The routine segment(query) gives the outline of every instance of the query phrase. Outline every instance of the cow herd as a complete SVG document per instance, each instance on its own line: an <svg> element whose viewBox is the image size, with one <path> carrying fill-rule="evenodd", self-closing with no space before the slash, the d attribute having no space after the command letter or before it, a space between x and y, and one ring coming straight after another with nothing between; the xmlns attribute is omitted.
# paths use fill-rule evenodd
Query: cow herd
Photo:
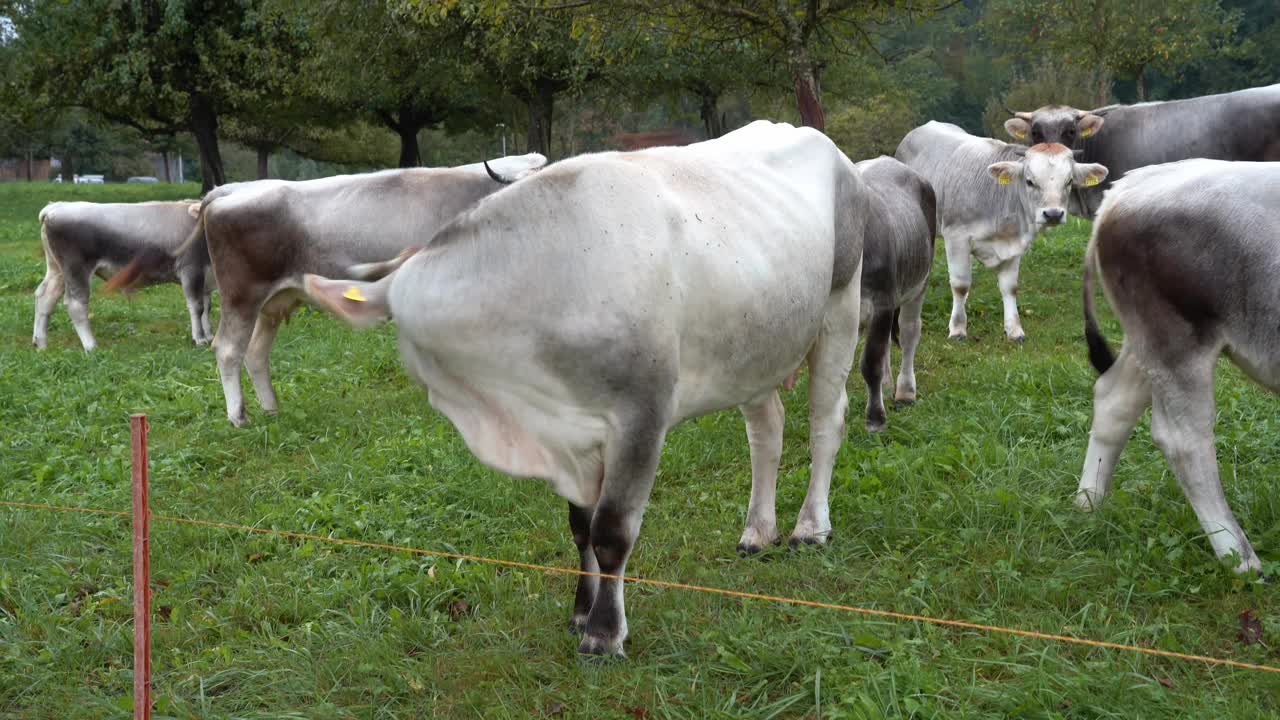
<svg viewBox="0 0 1280 720"><path fill-rule="evenodd" d="M1223 352L1261 385L1280 392L1280 162L1280 116L1279 85L1189 100L1082 111L1057 105L1013 114L1005 129L1030 146L972 136L954 125L930 122L908 133L891 157L854 163L819 131L759 120L717 139L686 146L582 155L548 165L540 154L448 169L412 169L294 182L269 180L225 185L196 201L110 205L52 203L39 213L48 272L36 292L34 345L46 347L48 319L60 293L85 350L95 347L86 312L91 275L104 273L111 288L178 280L187 299L193 342L213 345L231 423L246 423L240 368L247 368L260 405L269 415L279 408L268 369L270 348L281 323L302 301L318 305L358 327L394 319L403 364L481 462L507 474L545 479L569 504L569 522L583 570L570 623L585 655L622 655L627 631L621 577L637 537L667 431L685 419L736 406L746 419L753 485L739 550L755 552L779 539L774 503L785 416L778 388L791 386L807 363L811 465L809 488L790 536L791 543L825 543L833 528L827 505L835 458L846 433L847 383L862 326L867 337L860 366L867 387L866 428L885 428L884 391L903 403L917 400L914 360L936 234L943 237L953 300L948 335L964 339L972 257L996 270L1008 339L1026 340L1015 302L1020 260L1037 233L1075 213L1096 218L1082 277L1089 358L1101 374L1077 505L1092 510L1105 498L1119 453L1144 409L1153 407L1152 430L1217 553L1246 572L1262 566L1222 495L1213 443L1213 368ZM1126 333L1116 357L1098 331L1091 292L1096 274ZM209 290L216 285L221 299L217 335L210 337ZM903 353L896 383L890 371L889 347L896 327Z"/></svg>

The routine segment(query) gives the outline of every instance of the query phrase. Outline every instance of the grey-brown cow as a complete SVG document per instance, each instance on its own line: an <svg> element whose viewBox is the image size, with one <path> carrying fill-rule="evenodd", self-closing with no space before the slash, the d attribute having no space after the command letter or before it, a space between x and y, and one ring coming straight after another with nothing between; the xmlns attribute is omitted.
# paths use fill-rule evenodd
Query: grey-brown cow
<svg viewBox="0 0 1280 720"><path fill-rule="evenodd" d="M135 256L152 250L161 260L136 279L135 286L177 281L181 285L189 310L192 339L197 344L207 344L213 335L208 314L211 289L207 257L203 247L187 243L197 224L188 211L195 201L129 203L53 202L39 212L43 248L46 261L46 274L36 291L33 337L33 345L42 350L46 348L48 321L60 297L64 297L67 311L85 351L96 349L96 342L89 325L87 305L90 293L90 282L93 274L105 275L126 265Z"/></svg>
<svg viewBox="0 0 1280 720"><path fill-rule="evenodd" d="M1214 443L1214 368L1224 351L1250 378L1274 392L1280 392L1280 224L1280 164L1196 159L1130 171L1104 198L1086 256L1084 287L1085 328L1091 362L1101 374L1094 388L1094 416L1076 504L1084 510L1097 509L1109 491L1117 459L1140 415L1149 407L1153 408L1152 437L1167 459L1218 556L1235 558L1237 572L1260 569L1260 561L1227 503L1220 482ZM1092 283L1095 263L1103 288L1126 334L1119 357L1112 356L1094 318Z"/></svg>
<svg viewBox="0 0 1280 720"><path fill-rule="evenodd" d="M883 430L886 425L882 386L893 391L895 402L910 403L916 400L917 390L914 369L915 351L921 336L921 314L934 252L936 203L932 187L922 176L892 157L882 156L855 164L870 190L869 217L865 236L862 283L862 324L868 329L860 370L867 385L866 428L873 432ZM894 321L898 320L902 362L895 388L892 384L890 365L890 344Z"/></svg>

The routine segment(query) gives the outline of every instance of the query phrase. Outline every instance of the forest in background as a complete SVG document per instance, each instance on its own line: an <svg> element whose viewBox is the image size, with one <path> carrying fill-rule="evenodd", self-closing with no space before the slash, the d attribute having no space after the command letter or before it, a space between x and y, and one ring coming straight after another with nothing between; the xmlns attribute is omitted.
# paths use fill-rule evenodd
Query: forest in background
<svg viewBox="0 0 1280 720"><path fill-rule="evenodd" d="M540 151L554 159L588 151L687 142L720 135L758 116L822 127L854 159L892 152L905 132L930 119L953 122L973 132L1002 138L1006 107L1025 111L1053 101L1077 106L1181 98L1270 84L1280 77L1280 5L1270 0L744 0L85 0L0 0L0 157L59 157L62 175L100 173L114 179L150 172L143 153L181 154L205 187L257 177L305 178L379 167L460 164L506 152Z"/></svg>

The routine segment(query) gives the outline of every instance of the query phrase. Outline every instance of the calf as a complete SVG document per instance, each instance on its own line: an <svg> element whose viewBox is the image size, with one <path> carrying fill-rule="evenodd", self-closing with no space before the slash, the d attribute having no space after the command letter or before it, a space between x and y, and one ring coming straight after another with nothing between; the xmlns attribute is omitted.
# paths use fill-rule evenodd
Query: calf
<svg viewBox="0 0 1280 720"><path fill-rule="evenodd" d="M864 226L868 216L868 190L855 167L826 136L815 130L759 121L720 138L686 147L588 155L565 160L484 200L450 224L392 274L375 283L330 280L308 275L304 285L309 298L359 326L394 317L403 363L484 464L512 475L545 478L569 503L569 521L584 571L621 577L638 534L666 433L682 420L737 405L746 418L752 468L752 494L740 550L753 551L777 539L774 502L784 417L777 385L808 358L812 478L791 541L824 543L831 529L827 500L835 456L844 437L845 385L856 348ZM627 629L620 578L581 576L570 626L584 634L578 650L587 655L622 655Z"/></svg>
<svg viewBox="0 0 1280 720"><path fill-rule="evenodd" d="M934 251L935 221L935 197L931 186L923 177L895 159L882 156L856 165L871 192L863 261L862 290L862 322L867 328L867 338L861 361L861 370L867 385L866 427L870 431L882 431L887 424L881 388L890 382L890 340L896 318L899 324L902 364L894 393L895 402L908 403L916 400L914 357L921 334L921 314Z"/></svg>
<svg viewBox="0 0 1280 720"><path fill-rule="evenodd" d="M1214 444L1214 367L1223 352L1252 379L1274 392L1280 391L1280 289L1274 280L1280 269L1280 220L1274 212L1280 197L1280 168L1276 164L1191 160L1130 171L1104 198L1086 255L1083 302L1090 361L1101 374L1094 388L1094 415L1076 504L1087 511L1099 507L1110 488L1116 461L1140 415L1152 406L1152 439L1164 454L1218 556L1235 558L1237 572L1260 569L1259 559L1226 502L1220 482ZM1095 266L1104 290L1124 330L1125 338L1119 357L1113 356L1095 321L1092 285Z"/></svg>
<svg viewBox="0 0 1280 720"><path fill-rule="evenodd" d="M269 354L279 327L302 300L302 274L313 273L345 277L351 266L384 262L411 245L424 242L459 213L503 186L501 180L490 176L481 163L453 168L413 168L295 182L272 180L224 186L206 195L199 215L221 296L221 314L214 344L229 420L238 427L247 421L240 381L242 368L246 365L259 402L268 415L278 412L278 402L270 379ZM542 154L505 157L491 163L500 171L517 178L546 164Z"/></svg>
<svg viewBox="0 0 1280 720"><path fill-rule="evenodd" d="M953 340L967 337L966 301L971 285L972 256L996 271L1004 308L1004 329L1009 340L1022 341L1026 339L1015 302L1021 258L1036 235L1045 227L1057 225L1066 220L1069 189L1072 185L1093 186L1107 177L1107 168L1100 165L1075 163L1071 149L1059 144L1040 144L1028 148L985 138L960 139L953 127L931 122L912 131L901 143L895 156L925 177L936 192L938 207L938 229L944 237L953 302L948 334ZM988 173L1001 188L981 178Z"/></svg>
<svg viewBox="0 0 1280 720"><path fill-rule="evenodd" d="M198 345L207 344L212 336L209 315L211 279L206 277L208 262L204 249L186 243L195 230L196 222L187 211L195 201L108 204L84 202L57 202L48 204L39 214L42 241L46 262L46 275L36 290L33 345L42 350L46 348L48 320L61 295L65 300L67 312L85 351L95 350L96 342L89 325L87 306L92 275L120 269L139 253L155 250L165 261L153 265L135 280L142 285L176 281L181 285L189 310L192 340Z"/></svg>

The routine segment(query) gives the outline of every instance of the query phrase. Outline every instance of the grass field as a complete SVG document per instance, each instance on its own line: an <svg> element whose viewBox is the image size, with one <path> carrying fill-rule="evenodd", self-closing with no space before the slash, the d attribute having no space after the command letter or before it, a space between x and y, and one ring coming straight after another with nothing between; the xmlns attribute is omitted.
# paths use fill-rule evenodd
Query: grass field
<svg viewBox="0 0 1280 720"><path fill-rule="evenodd" d="M682 591L630 585L628 661L602 665L580 662L566 624L572 602L572 577L157 522L152 528L158 716L216 718L609 717L1280 718L1280 675ZM922 401L890 415L888 433L872 437L861 431L862 379L852 376L849 441L839 454L832 496L833 544L742 559L734 552L749 497L749 458L741 416L729 411L687 423L669 434L652 502L629 571L633 575L930 615L1280 665L1280 586L1238 578L1218 562L1142 421L1120 463L1117 490L1103 512L1088 517L1071 506L1089 424L1093 375L1084 360L1078 288L1087 225L1076 221L1038 240L1024 263L1022 300L1027 343L1005 343L994 275L977 271L967 344L947 343L945 266L939 251L918 364ZM0 500L128 509L129 412L150 414L154 512L563 566L577 566L563 503L542 482L511 479L481 467L400 368L392 327L356 334L315 310L303 310L282 331L272 360L283 412L267 419L250 400L250 426L237 431L227 422L211 352L190 344L186 311L176 286L148 289L129 299L96 295L90 305L99 351L83 354L61 306L52 318L48 352L31 349L32 291L44 273L36 213L49 199L135 200L194 196L195 186L86 186L0 184ZM131 696L130 551L127 519L0 507L0 718L125 718ZM1276 401L1224 363L1219 376L1218 448L1227 495L1272 575L1280 573L1280 420ZM789 532L807 484L807 417L803 382L787 395L787 437L779 486L779 529ZM1247 608L1264 619L1263 643L1242 642L1238 615Z"/></svg>

